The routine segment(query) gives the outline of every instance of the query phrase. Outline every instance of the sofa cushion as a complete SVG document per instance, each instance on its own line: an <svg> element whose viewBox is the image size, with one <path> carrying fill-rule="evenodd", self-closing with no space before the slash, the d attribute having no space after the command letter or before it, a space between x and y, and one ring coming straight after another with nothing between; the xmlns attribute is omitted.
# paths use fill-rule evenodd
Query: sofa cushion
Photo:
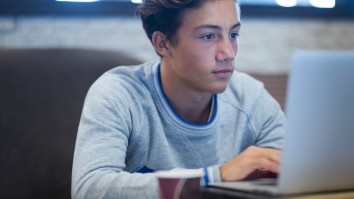
<svg viewBox="0 0 354 199"><path fill-rule="evenodd" d="M70 198L72 161L77 129L85 96L89 87L100 75L114 66L140 64L139 60L133 58L114 51L108 51L77 49L1 49L0 54L0 177L0 198Z"/></svg>

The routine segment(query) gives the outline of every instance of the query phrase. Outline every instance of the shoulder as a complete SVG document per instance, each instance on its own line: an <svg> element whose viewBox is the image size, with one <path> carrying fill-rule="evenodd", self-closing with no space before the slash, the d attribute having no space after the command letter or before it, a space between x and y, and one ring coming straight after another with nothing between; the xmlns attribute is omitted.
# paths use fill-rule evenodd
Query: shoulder
<svg viewBox="0 0 354 199"><path fill-rule="evenodd" d="M279 104L269 93L265 88L262 82L259 81L247 74L239 72L235 72L230 81L227 89L224 93L220 94L220 104L226 112L230 112L231 109L234 115L239 113L247 118L247 122L252 130L256 138L255 145L259 146L277 148L281 148L281 144L284 130L285 116L282 111Z"/></svg>
<svg viewBox="0 0 354 199"><path fill-rule="evenodd" d="M94 84L108 84L114 82L114 83L119 82L123 83L126 82L128 83L137 82L136 80L138 80L142 77L146 76L148 73L152 73L154 65L157 64L154 62L147 62L139 65L123 66L119 66L112 69L106 72L101 76L100 76Z"/></svg>
<svg viewBox="0 0 354 199"><path fill-rule="evenodd" d="M259 97L263 95L267 92L264 87L263 83L249 75L245 73L237 71L235 71L231 78L229 82L228 88L226 89L224 93L221 94L220 98L225 100L231 105L244 109L249 105L250 105L260 98Z"/></svg>
<svg viewBox="0 0 354 199"><path fill-rule="evenodd" d="M278 114L281 110L279 103L273 98L265 88L263 83L260 81L245 73L235 71L235 72L230 80L229 85L225 92L221 94L219 98L222 104L226 109L233 109L239 111L243 113L252 120L274 115Z"/></svg>
<svg viewBox="0 0 354 199"><path fill-rule="evenodd" d="M90 88L86 96L84 106L83 113L87 119L89 117L96 121L102 120L102 124L108 121L113 125L117 120L122 121L118 123L129 129L133 128L133 120L137 120L144 115L145 107L151 107L153 103L150 84L153 74L151 74L155 65L151 62L140 65L130 66L119 66L108 71L97 79ZM139 126L134 128L141 128Z"/></svg>
<svg viewBox="0 0 354 199"><path fill-rule="evenodd" d="M140 93L147 89L152 78L154 71L155 62L147 62L141 65L123 66L119 66L112 69L106 72L97 79L92 85L89 92L99 93L104 96L106 95L112 98L116 98L122 96L126 94L132 95Z"/></svg>
<svg viewBox="0 0 354 199"><path fill-rule="evenodd" d="M99 77L92 85L89 89L86 96L84 105L86 109L91 107L94 110L102 112L121 112L118 114L128 115L134 112L141 112L142 107L149 107L153 102L153 95L151 91L153 89L154 63L149 62L141 65L129 66L119 66L108 71Z"/></svg>
<svg viewBox="0 0 354 199"><path fill-rule="evenodd" d="M237 89L239 90L250 89L250 88L259 90L260 89L264 89L264 86L262 82L258 80L246 73L238 71L235 71L231 79L230 78L230 83L229 85L231 89Z"/></svg>

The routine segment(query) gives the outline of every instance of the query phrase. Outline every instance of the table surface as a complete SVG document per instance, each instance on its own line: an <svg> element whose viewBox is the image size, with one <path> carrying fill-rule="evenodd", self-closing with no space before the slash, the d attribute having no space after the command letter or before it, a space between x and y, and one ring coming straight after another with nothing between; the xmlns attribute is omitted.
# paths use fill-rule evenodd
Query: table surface
<svg viewBox="0 0 354 199"><path fill-rule="evenodd" d="M276 196L262 195L243 192L238 191L219 188L209 187L204 187L206 188L202 188L201 194L201 198L204 199L354 199L354 190L350 191L342 192L334 192L319 194L296 195L284 196Z"/></svg>

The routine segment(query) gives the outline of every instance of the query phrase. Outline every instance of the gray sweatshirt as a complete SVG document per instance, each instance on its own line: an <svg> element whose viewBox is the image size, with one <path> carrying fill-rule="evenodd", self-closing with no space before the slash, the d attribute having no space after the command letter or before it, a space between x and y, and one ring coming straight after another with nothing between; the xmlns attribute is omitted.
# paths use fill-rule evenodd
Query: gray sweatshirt
<svg viewBox="0 0 354 199"><path fill-rule="evenodd" d="M166 170L177 168L205 168L210 182L220 181L219 166L230 160L251 145L263 147L282 148L285 117L279 105L264 88L262 83L243 73L235 71L231 78L227 89L222 93L214 95L211 116L208 122L204 124L194 124L184 120L176 113L163 92L160 77L160 66L158 62L149 62L136 66L120 66L105 73L92 85L87 95L83 109L77 137L74 156L72 180L72 198L159 198L158 183L153 171Z"/></svg>

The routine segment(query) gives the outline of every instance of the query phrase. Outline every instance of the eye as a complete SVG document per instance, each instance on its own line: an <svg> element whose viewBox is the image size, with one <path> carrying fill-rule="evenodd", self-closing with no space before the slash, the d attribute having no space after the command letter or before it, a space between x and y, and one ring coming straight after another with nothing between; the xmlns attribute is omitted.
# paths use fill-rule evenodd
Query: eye
<svg viewBox="0 0 354 199"><path fill-rule="evenodd" d="M236 39L239 35L239 33L235 32L234 32L230 34L230 39Z"/></svg>
<svg viewBox="0 0 354 199"><path fill-rule="evenodd" d="M211 33L203 35L200 37L200 38L204 40L210 40L216 37L215 36L215 35Z"/></svg>

